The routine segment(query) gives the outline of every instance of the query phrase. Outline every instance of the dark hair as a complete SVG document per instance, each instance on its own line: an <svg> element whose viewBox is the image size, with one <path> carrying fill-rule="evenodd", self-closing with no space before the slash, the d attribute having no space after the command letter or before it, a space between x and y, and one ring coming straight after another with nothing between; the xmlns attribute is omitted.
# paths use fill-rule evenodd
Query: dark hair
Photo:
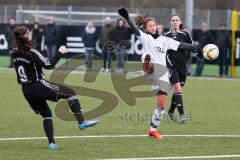
<svg viewBox="0 0 240 160"><path fill-rule="evenodd" d="M36 25L38 26L38 31L40 28L40 23L36 21L34 22L33 23L33 28L35 24Z"/></svg>
<svg viewBox="0 0 240 160"><path fill-rule="evenodd" d="M119 27L119 22L122 21L123 21L123 25L125 26L125 20L123 18L119 18L117 21L117 27Z"/></svg>
<svg viewBox="0 0 240 160"><path fill-rule="evenodd" d="M181 15L177 13L174 13L170 15L169 20L173 19L171 18L175 16L176 16L180 18L181 22L182 20L182 16Z"/></svg>
<svg viewBox="0 0 240 160"><path fill-rule="evenodd" d="M182 19L181 15L177 13L174 13L170 15L169 19L171 22L172 17L176 16L179 17L179 18L182 22ZM183 30L184 28L184 27L183 23L181 23L179 27L180 30Z"/></svg>
<svg viewBox="0 0 240 160"><path fill-rule="evenodd" d="M18 27L14 30L15 43L15 47L16 46L18 50L23 51L29 51L32 47L33 49L32 41L29 41L27 36L26 38L26 34L27 35L29 31L27 27L23 26L20 26Z"/></svg>
<svg viewBox="0 0 240 160"><path fill-rule="evenodd" d="M156 22L155 18L149 17L148 16L150 15L146 15L144 16L139 15L135 17L134 20L137 26L139 27L143 26L144 29L146 29L146 26L149 21L154 21L156 24Z"/></svg>
<svg viewBox="0 0 240 160"><path fill-rule="evenodd" d="M179 29L181 30L185 29L184 28L183 22L181 25L180 23Z"/></svg>

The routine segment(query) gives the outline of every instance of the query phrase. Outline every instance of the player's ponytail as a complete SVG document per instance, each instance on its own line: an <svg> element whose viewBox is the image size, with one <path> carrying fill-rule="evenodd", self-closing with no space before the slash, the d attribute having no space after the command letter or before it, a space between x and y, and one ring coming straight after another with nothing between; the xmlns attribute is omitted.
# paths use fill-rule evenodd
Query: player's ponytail
<svg viewBox="0 0 240 160"><path fill-rule="evenodd" d="M154 18L149 17L149 15L147 14L144 16L139 15L134 18L134 20L137 26L139 27L143 26L144 29L146 29L146 26L149 21L153 21L156 22Z"/></svg>
<svg viewBox="0 0 240 160"><path fill-rule="evenodd" d="M184 25L182 24L184 23L180 24L179 28L180 30L184 30Z"/></svg>
<svg viewBox="0 0 240 160"><path fill-rule="evenodd" d="M143 16L139 15L135 17L134 20L137 26L140 27L143 25L144 21L144 20L146 16L145 17Z"/></svg>
<svg viewBox="0 0 240 160"><path fill-rule="evenodd" d="M15 44L15 48L16 46L18 50L23 51L29 51L32 47L32 41L29 41L27 36L29 36L28 33L29 35L29 30L24 26L20 26L18 27L14 30Z"/></svg>

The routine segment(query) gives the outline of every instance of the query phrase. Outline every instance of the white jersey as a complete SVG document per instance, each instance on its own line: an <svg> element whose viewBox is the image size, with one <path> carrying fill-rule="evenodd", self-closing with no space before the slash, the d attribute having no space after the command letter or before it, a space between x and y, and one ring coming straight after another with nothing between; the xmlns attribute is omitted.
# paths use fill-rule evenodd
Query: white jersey
<svg viewBox="0 0 240 160"><path fill-rule="evenodd" d="M145 54L149 54L151 56L153 64L154 63L160 64L166 66L166 58L167 50L170 49L176 51L177 51L178 48L180 44L180 42L176 41L171 38L166 37L162 36L160 36L156 39L155 39L149 34L145 33L140 30L140 36L137 36L138 38L142 43L144 48L146 49Z"/></svg>
<svg viewBox="0 0 240 160"><path fill-rule="evenodd" d="M145 33L140 30L140 36L137 36L140 41L141 41L143 46L145 49L145 51L142 57L142 63L146 54L149 54L151 58L151 61L154 65L153 84L153 90L157 91L160 90L165 92L169 92L170 88L169 78L170 76L168 70L166 66L166 60L167 50L170 49L176 51L177 51L178 48L180 44L181 43L170 38L162 36L160 36L156 39L155 39L149 34Z"/></svg>

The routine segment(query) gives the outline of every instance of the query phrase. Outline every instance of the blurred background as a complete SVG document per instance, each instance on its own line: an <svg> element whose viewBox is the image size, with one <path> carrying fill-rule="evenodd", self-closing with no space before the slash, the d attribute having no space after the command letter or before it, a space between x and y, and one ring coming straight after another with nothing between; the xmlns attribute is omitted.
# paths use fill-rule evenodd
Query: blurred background
<svg viewBox="0 0 240 160"><path fill-rule="evenodd" d="M164 28L162 32L166 32L170 29L169 16L174 13L180 14L184 25L191 34L195 43L198 44L198 34L201 33L203 25L206 25L209 31L214 36L214 41L210 43L215 43L218 39L217 35L222 25L224 25L227 32L229 40L226 44L226 53L219 53L224 55L224 67L226 71L222 76L219 72L220 68L219 59L210 62L206 60L203 73L199 75L223 77L238 77L239 71L238 67L240 55L239 51L240 45L240 40L238 30L239 14L237 11L240 4L240 0L210 0L206 1L198 0L121 0L68 0L70 1L62 0L44 0L40 1L32 0L1 0L0 5L0 67L11 67L11 61L8 57L8 52L13 48L11 33L14 27L21 24L27 25L32 32L38 47L37 49L42 51L45 56L50 56L55 53L48 53L47 48L56 48L62 44L66 44L70 51L66 59L71 58L77 55L86 55L93 54L104 60L102 52L102 47L99 43L99 37L102 31L102 27L107 23L111 23L112 27L116 27L119 17L116 10L120 7L126 7L132 17L141 14L147 14L156 18L157 22ZM125 50L126 56L127 61L123 63L130 63L139 62L143 51L140 44L134 35L130 35L128 39L131 42L131 46ZM96 30L95 40L93 40L93 45L90 53L82 39L84 30L90 22ZM197 59L191 54L187 59L189 67L189 75L194 75ZM53 30L47 27L54 25ZM109 57L104 56L107 62ZM115 60L113 52L111 56ZM110 70L112 67L104 67ZM49 37L54 39L49 41ZM135 68L136 72L140 68Z"/></svg>
<svg viewBox="0 0 240 160"><path fill-rule="evenodd" d="M99 1L95 0L82 0L78 1L72 0L67 1L61 0L54 0L50 1L46 0L39 1L33 0L20 0L16 1L12 0L2 0L0 8L0 22L7 23L8 19L12 17L16 17L18 23L28 23L32 21L38 21L41 23L45 24L45 20L50 16L55 18L59 24L70 25L79 25L79 23L86 23L86 20L91 20L95 21L100 25L101 21L104 17L103 13L113 13L116 17L116 10L119 6L128 8L131 11L135 13L147 13L155 17L160 20L163 25L168 26L168 18L171 13L176 12L183 15L184 22L186 18L185 15L187 11L186 4L187 0L172 0L168 1L164 0L133 0L129 1L125 0L103 0ZM210 29L216 29L220 23L226 23L230 30L231 15L231 11L238 8L240 1L236 0L210 0L206 1L198 0L193 0L194 4L193 23L193 28L197 29L200 28L201 22L208 22ZM76 13L77 11L88 12L102 12L102 14L86 14ZM35 12L31 12L26 10L35 10ZM41 11L47 11L45 12L39 12Z"/></svg>

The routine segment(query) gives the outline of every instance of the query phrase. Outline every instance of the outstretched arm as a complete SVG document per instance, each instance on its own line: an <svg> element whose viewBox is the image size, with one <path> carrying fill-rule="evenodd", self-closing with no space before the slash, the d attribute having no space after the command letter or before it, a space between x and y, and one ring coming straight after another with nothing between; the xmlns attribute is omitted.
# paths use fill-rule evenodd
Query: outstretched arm
<svg viewBox="0 0 240 160"><path fill-rule="evenodd" d="M180 49L181 49L193 51L197 51L202 50L196 45L195 45L187 43L180 43L179 47L177 48Z"/></svg>
<svg viewBox="0 0 240 160"><path fill-rule="evenodd" d="M200 47L199 46L187 43L185 43L179 42L171 38L165 37L164 37L169 49L176 51L179 49L187 50L191 51L195 53L199 53L197 55L199 58L202 54L202 51Z"/></svg>
<svg viewBox="0 0 240 160"><path fill-rule="evenodd" d="M128 12L125 8L121 8L118 10L118 14L122 16L127 22L131 28L132 32L138 36L140 36L140 34L139 30L133 23L129 16Z"/></svg>
<svg viewBox="0 0 240 160"><path fill-rule="evenodd" d="M55 65L60 59L61 55L62 55L68 52L68 51L65 46L61 46L53 58L49 59L50 58L45 58L40 52L34 49L29 50L33 53L31 54L33 59L33 60L37 65L41 66L46 69L49 69Z"/></svg>
<svg viewBox="0 0 240 160"><path fill-rule="evenodd" d="M178 49L182 49L191 51L198 54L195 56L199 57L202 57L202 50L199 46L187 43L180 43L179 47L178 48Z"/></svg>

